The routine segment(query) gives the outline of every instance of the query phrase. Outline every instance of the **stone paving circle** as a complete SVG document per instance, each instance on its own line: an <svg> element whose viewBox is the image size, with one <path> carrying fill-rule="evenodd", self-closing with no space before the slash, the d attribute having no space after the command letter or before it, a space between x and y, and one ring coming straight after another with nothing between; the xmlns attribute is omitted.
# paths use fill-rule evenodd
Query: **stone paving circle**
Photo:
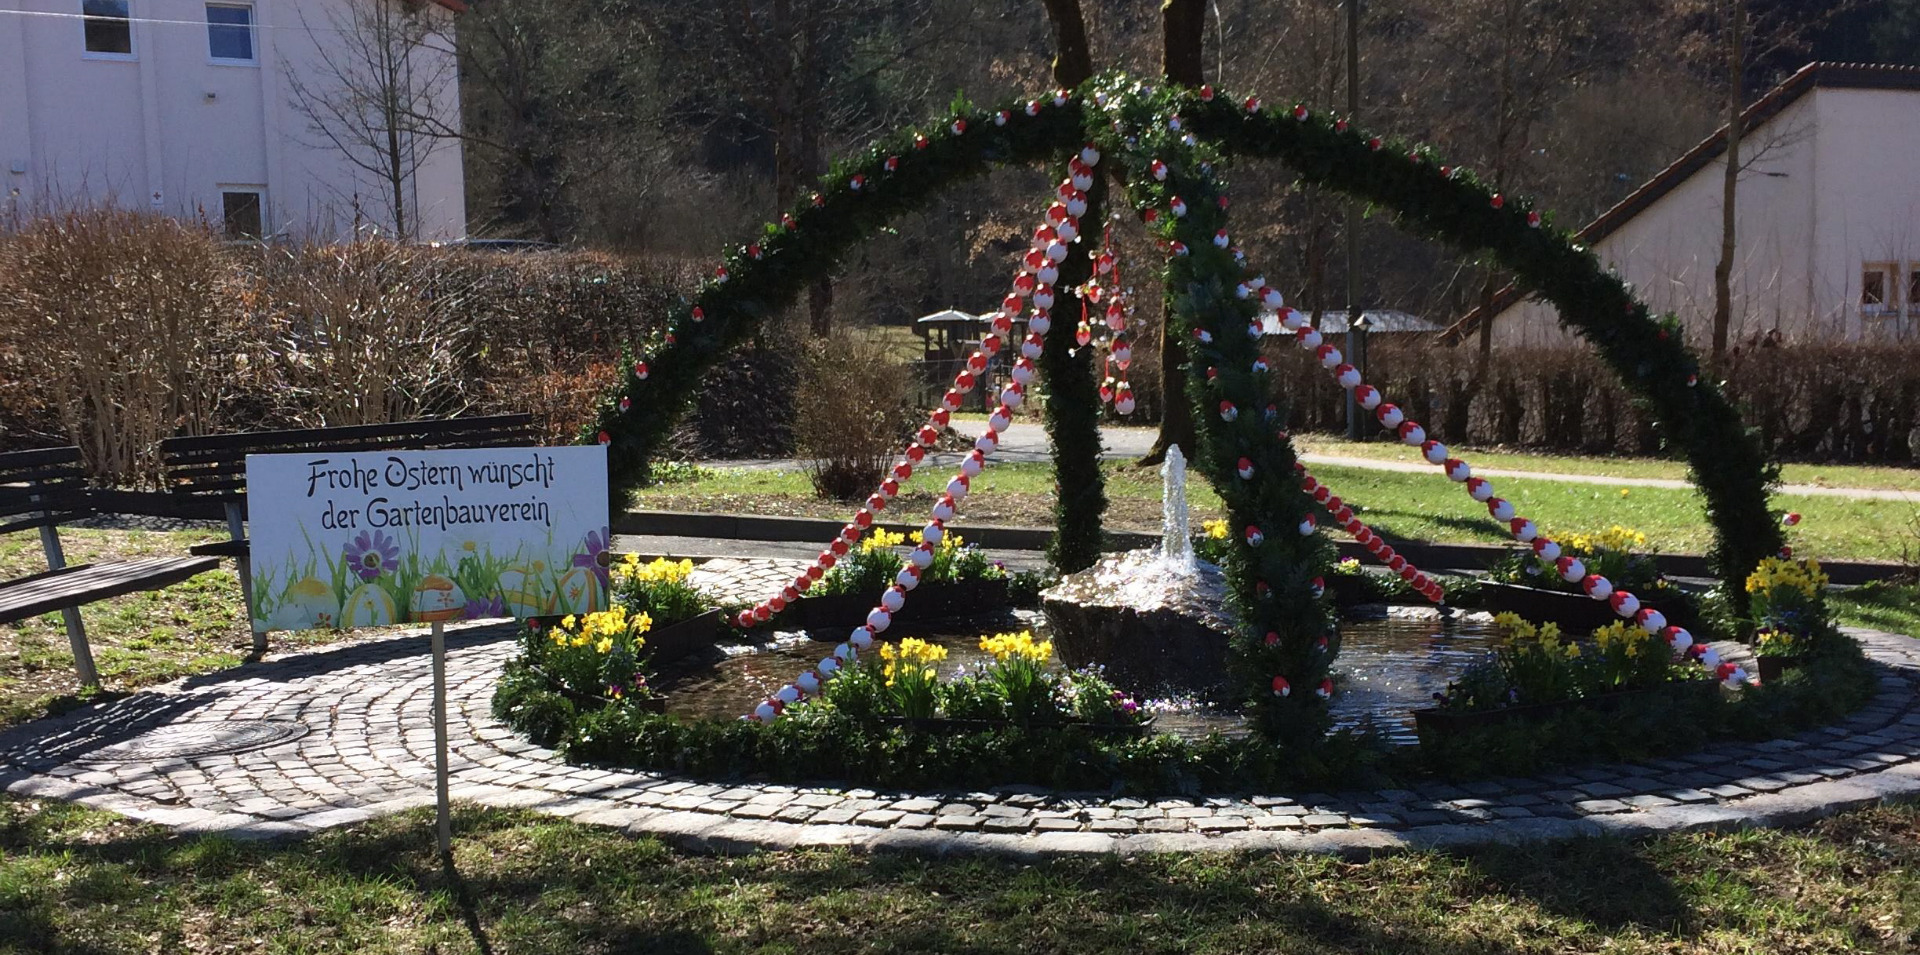
<svg viewBox="0 0 1920 955"><path fill-rule="evenodd" d="M497 674L517 650L511 625L454 628L448 633L453 798L492 806L523 807L713 852L814 845L1018 855L1254 849L1364 855L1397 849L1546 841L1582 836L1791 825L1858 807L1920 798L1920 640L1849 629L1878 667L1879 692L1867 705L1836 725L1773 741L1721 744L1678 758L1400 790L1146 799L1006 786L971 792L891 792L862 788L712 782L664 774L568 765L492 719L489 705ZM409 632L295 653L104 702L0 733L0 784L15 795L70 800L193 833L222 832L243 838L292 837L432 803L431 665L425 636Z"/></svg>

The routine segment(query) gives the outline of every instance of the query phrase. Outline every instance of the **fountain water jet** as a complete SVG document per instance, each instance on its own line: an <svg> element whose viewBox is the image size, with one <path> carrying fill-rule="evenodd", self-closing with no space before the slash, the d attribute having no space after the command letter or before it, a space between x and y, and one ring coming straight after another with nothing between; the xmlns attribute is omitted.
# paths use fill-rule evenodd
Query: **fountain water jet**
<svg viewBox="0 0 1920 955"><path fill-rule="evenodd" d="M1173 444L1168 449L1162 466L1163 488L1162 533L1161 555L1169 570L1177 574L1190 575L1195 571L1196 559L1193 551L1190 533L1189 506L1186 490L1186 459L1178 444Z"/></svg>
<svg viewBox="0 0 1920 955"><path fill-rule="evenodd" d="M1117 683L1135 692L1210 690L1224 683L1227 642L1235 624L1226 609L1227 586L1221 568L1196 558L1191 542L1185 456L1177 446L1170 448L1163 466L1162 540L1158 546L1104 558L1086 571L1070 575L1040 596L1060 659L1069 666L1102 665Z"/></svg>

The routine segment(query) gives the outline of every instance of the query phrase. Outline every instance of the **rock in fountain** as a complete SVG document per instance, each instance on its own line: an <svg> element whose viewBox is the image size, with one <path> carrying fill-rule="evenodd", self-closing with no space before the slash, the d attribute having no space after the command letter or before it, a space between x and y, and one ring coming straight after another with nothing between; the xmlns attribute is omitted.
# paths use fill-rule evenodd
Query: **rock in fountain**
<svg viewBox="0 0 1920 955"><path fill-rule="evenodd" d="M1067 576L1040 596L1059 658L1069 666L1103 665L1116 684L1138 693L1157 694L1168 690L1207 691L1224 683L1228 637L1235 625L1225 608L1228 588L1219 567L1196 559L1191 546L1185 488L1186 462L1178 446L1169 449L1163 469L1162 545L1105 558L1088 570Z"/></svg>

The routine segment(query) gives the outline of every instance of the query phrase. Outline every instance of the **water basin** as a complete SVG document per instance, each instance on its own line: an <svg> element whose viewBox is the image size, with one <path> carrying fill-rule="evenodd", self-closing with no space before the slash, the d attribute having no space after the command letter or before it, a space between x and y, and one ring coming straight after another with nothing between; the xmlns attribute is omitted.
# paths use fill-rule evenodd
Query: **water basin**
<svg viewBox="0 0 1920 955"><path fill-rule="evenodd" d="M1432 696L1472 663L1484 658L1496 638L1485 614L1456 614L1444 618L1422 608L1396 608L1388 615L1342 622L1343 648L1334 668L1339 688L1331 704L1336 728L1371 727L1390 743L1414 743L1412 709L1431 704ZM663 676L662 685L670 694L669 712L691 718L735 719L832 651L832 642L811 640L803 633L786 632L761 645L735 653L712 665ZM1003 615L893 628L886 638L916 637L949 648L949 657L941 669L943 677L959 673L989 659L978 647L980 635L1030 628L1039 639L1046 636L1045 620L1035 612L1013 611ZM1245 720L1231 708L1178 699L1150 701L1158 730L1195 738L1211 732L1238 735L1247 732Z"/></svg>

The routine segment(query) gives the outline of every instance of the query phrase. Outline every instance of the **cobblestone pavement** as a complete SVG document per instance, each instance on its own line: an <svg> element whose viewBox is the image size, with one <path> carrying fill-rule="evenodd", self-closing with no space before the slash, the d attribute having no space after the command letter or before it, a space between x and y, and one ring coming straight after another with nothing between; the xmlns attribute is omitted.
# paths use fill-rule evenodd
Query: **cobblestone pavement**
<svg viewBox="0 0 1920 955"><path fill-rule="evenodd" d="M1548 840L1587 835L1792 824L1879 802L1920 798L1920 640L1852 630L1880 667L1880 693L1843 723L1782 740L1721 744L1684 757L1641 764L1592 766L1546 775L1394 790L1147 800L1004 786L981 792L926 793L703 781L651 773L568 766L493 720L488 712L495 676L515 650L510 627L492 624L449 631L453 796L487 805L525 807L713 851L808 845L1016 854L1257 849L1365 854L1402 848ZM424 636L411 633L298 653L176 683L0 732L0 784L14 794L71 800L191 832L223 832L248 839L294 836L432 802L431 665Z"/></svg>

